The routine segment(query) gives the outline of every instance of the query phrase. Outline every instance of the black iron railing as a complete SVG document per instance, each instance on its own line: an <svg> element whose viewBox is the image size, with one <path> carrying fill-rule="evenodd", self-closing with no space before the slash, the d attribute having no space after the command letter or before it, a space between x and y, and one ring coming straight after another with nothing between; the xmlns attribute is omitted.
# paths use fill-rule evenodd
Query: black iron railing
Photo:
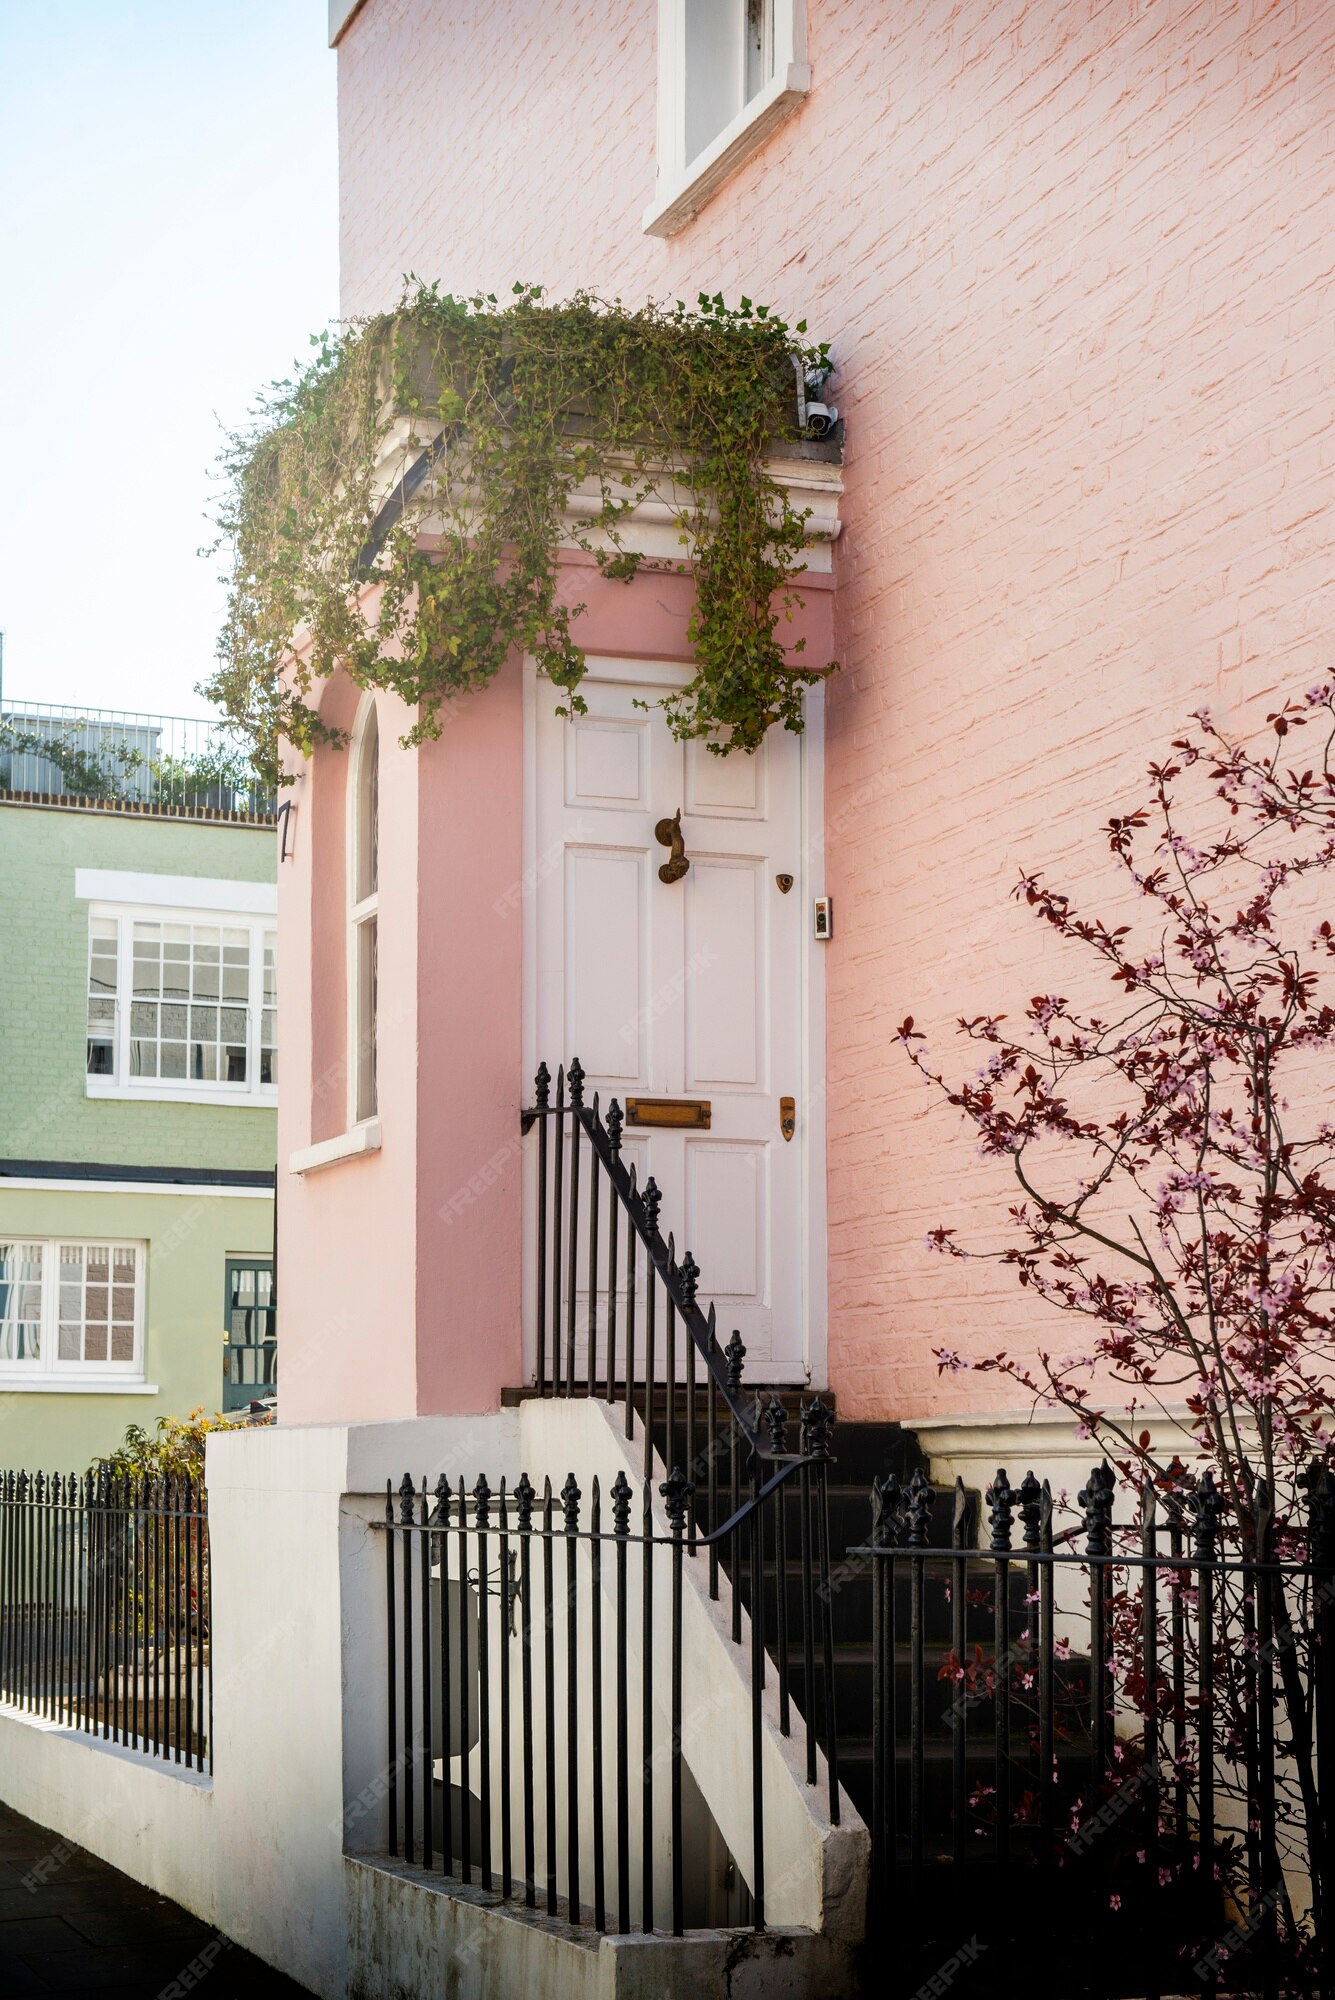
<svg viewBox="0 0 1335 2000"><path fill-rule="evenodd" d="M1039 1887L1053 1891L1045 1911L1045 1959L1098 1968L1090 1993L1332 1992L1327 1919L1335 1877L1335 1792L1322 1804L1315 1772L1335 1757L1335 1486L1328 1471L1311 1476L1311 1530L1300 1560L1277 1560L1267 1493L1258 1488L1248 1558L1224 1554L1224 1510L1208 1473L1161 1492L1146 1483L1132 1524L1114 1523L1115 1479L1107 1464L1094 1468L1080 1496L1081 1525L1054 1535L1052 1494L1031 1475L1015 1490L1000 1471L988 1491L989 1547L971 1548L960 1486L953 1547L928 1547L934 1493L924 1476L874 1486L872 1541L835 1567L832 1586L872 1565L874 1638L873 1919L914 1947L898 1955L896 1992L912 1993L950 1960L952 1988L990 1992L1003 1964L1024 1957Z"/></svg>
<svg viewBox="0 0 1335 2000"><path fill-rule="evenodd" d="M210 1587L207 1519L203 1484L185 1476L164 1479L96 1474L61 1476L9 1471L0 1476L0 1699L33 1715L199 1770L211 1769Z"/></svg>
<svg viewBox="0 0 1335 2000"><path fill-rule="evenodd" d="M595 1396L624 1405L626 1437L632 1437L637 1412L644 1422L644 1477L652 1478L655 1465L698 1467L695 1514L711 1529L720 1505L719 1467L729 1455L729 1433L745 1456L771 1456L771 1448L742 1382L746 1349L736 1331L723 1346L717 1338L715 1309L698 1304L701 1273L689 1249L678 1262L675 1235L660 1232L661 1194L652 1176L639 1188L636 1166L622 1160L623 1110L615 1098L603 1118L598 1094L586 1105L584 1072L578 1057L557 1072L553 1103L551 1073L544 1062L536 1074L534 1104L522 1113L523 1130L537 1126L536 1278L536 1390L547 1397ZM736 1487L724 1497L735 1513Z"/></svg>
<svg viewBox="0 0 1335 2000"><path fill-rule="evenodd" d="M765 1688L775 1686L780 1733L794 1727L793 1680L812 1691L814 1661L823 1658L827 1693L832 1645L825 1483L828 1418L809 1407L802 1455L780 1456L745 1500L709 1534L691 1530L693 1486L678 1470L660 1483L669 1532L656 1529L651 1481L636 1493L622 1471L608 1489L609 1521L597 1478L586 1497L570 1475L558 1494L523 1477L514 1488L415 1485L409 1476L386 1494L388 1844L395 1855L602 1932L765 1923ZM727 1542L745 1561L749 1632L734 1592L733 1639L745 1647L746 1679L694 1684L684 1644L685 1571L701 1551ZM749 1814L742 1853L730 1854L689 1770L694 1718L749 1688ZM772 1570L788 1497L795 1492L804 1562L794 1618L784 1570ZM832 1710L826 1711L826 1779L830 1820L839 1823L840 1803ZM813 1699L805 1719L807 1782L821 1780Z"/></svg>

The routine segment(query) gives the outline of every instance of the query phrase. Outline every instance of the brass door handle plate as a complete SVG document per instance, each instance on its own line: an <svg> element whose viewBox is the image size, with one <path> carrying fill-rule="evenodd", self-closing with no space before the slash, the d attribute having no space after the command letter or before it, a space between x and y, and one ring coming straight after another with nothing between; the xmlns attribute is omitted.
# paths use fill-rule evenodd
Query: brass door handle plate
<svg viewBox="0 0 1335 2000"><path fill-rule="evenodd" d="M681 807L673 817L660 819L655 826L655 838L659 844L671 848L670 858L659 869L659 879L666 884L672 884L683 878L691 865L685 851L684 839L681 828Z"/></svg>
<svg viewBox="0 0 1335 2000"><path fill-rule="evenodd" d="M626 1121L629 1126L644 1126L702 1129L711 1129L712 1106L709 1100L677 1100L662 1098L627 1097L625 1105Z"/></svg>
<svg viewBox="0 0 1335 2000"><path fill-rule="evenodd" d="M784 1141L791 1141L794 1136L796 1123L795 1110L795 1099L789 1095L780 1098L780 1129Z"/></svg>

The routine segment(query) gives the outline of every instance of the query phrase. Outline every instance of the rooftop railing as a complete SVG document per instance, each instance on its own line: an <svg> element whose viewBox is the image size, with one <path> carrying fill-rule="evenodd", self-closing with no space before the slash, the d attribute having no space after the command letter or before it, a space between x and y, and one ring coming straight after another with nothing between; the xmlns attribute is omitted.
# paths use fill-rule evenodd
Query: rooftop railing
<svg viewBox="0 0 1335 2000"><path fill-rule="evenodd" d="M273 790L256 772L245 739L218 721L7 699L0 708L0 793L145 811L157 810L244 819L272 819L277 805Z"/></svg>

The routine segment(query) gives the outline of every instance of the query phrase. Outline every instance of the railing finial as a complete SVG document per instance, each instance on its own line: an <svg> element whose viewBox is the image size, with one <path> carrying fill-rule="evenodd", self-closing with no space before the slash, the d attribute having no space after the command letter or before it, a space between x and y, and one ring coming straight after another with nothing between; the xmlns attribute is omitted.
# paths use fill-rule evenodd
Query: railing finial
<svg viewBox="0 0 1335 2000"><path fill-rule="evenodd" d="M535 1102L539 1109L545 1110L549 1107L551 1076L547 1065L544 1060L539 1065L535 1078Z"/></svg>
<svg viewBox="0 0 1335 2000"><path fill-rule="evenodd" d="M764 1421L769 1437L771 1456L781 1458L786 1455L788 1419L787 1411L779 1393L772 1393L764 1413Z"/></svg>
<svg viewBox="0 0 1335 2000"><path fill-rule="evenodd" d="M624 1537L629 1533L630 1518L633 1494L625 1470L620 1468L610 1490L613 1520L613 1530L616 1535Z"/></svg>
<svg viewBox="0 0 1335 2000"><path fill-rule="evenodd" d="M522 1472L514 1490L518 1529L526 1533L531 1532L533 1507L536 1499L536 1492L526 1471Z"/></svg>
<svg viewBox="0 0 1335 2000"><path fill-rule="evenodd" d="M800 1415L802 1447L803 1454L816 1461L828 1460L831 1456L830 1442L835 1420L833 1412L817 1394L809 1403L802 1403Z"/></svg>
<svg viewBox="0 0 1335 2000"><path fill-rule="evenodd" d="M1018 1491L1019 1511L1022 1524L1022 1539L1025 1550L1030 1553L1041 1552L1042 1544L1041 1540L1043 1505L1043 1490L1031 1468L1026 1473Z"/></svg>
<svg viewBox="0 0 1335 2000"><path fill-rule="evenodd" d="M575 1108L582 1108L585 1077L585 1071L577 1055L571 1062L567 1076L570 1105Z"/></svg>
<svg viewBox="0 0 1335 2000"><path fill-rule="evenodd" d="M694 1490L693 1486L678 1466L674 1466L667 1480L660 1485L659 1491L664 1500L669 1525L674 1536L679 1536L684 1532L690 1500Z"/></svg>
<svg viewBox="0 0 1335 2000"><path fill-rule="evenodd" d="M929 1530L935 1498L934 1489L919 1466L910 1479L905 1497L904 1509L906 1520L905 1545L910 1548L924 1548L928 1546Z"/></svg>
<svg viewBox="0 0 1335 2000"><path fill-rule="evenodd" d="M745 1356L747 1351L738 1330L734 1330L724 1349L727 1387L730 1397L735 1400L740 1391Z"/></svg>
<svg viewBox="0 0 1335 2000"><path fill-rule="evenodd" d="M1078 1494L1078 1501L1083 1510L1087 1539L1087 1555L1106 1558L1112 1554L1112 1522L1115 1492L1114 1476L1106 1460L1092 1469L1085 1487Z"/></svg>
<svg viewBox="0 0 1335 2000"><path fill-rule="evenodd" d="M581 1492L572 1470L568 1475L559 1495L564 1519L565 1532L570 1535L576 1534L578 1529Z"/></svg>
<svg viewBox="0 0 1335 2000"><path fill-rule="evenodd" d="M991 1529L990 1550L994 1553L1006 1553L1012 1548L1012 1526L1015 1497L1005 1470L999 1468L985 1495L989 1509L989 1521Z"/></svg>

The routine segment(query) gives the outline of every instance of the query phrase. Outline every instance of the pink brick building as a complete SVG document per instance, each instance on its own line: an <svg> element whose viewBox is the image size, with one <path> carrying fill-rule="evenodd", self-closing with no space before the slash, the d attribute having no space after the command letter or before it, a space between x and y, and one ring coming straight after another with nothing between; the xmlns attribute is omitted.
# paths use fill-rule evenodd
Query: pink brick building
<svg viewBox="0 0 1335 2000"><path fill-rule="evenodd" d="M948 1114L927 1102L891 1037L909 1011L942 1049L957 1015L1021 1004L1040 980L1044 946L1008 894L1022 865L1057 872L1092 896L1113 889L1097 829L1197 703L1244 730L1329 661L1335 504L1330 309L1335 292L1335 28L1320 8L936 5L909 16L860 0L765 5L747 73L742 8L700 13L679 0L443 7L413 0L331 6L339 62L343 304L349 314L392 304L408 271L459 291L507 291L516 278L636 300L714 292L765 300L833 343L844 444L836 539L813 556L807 616L838 661L787 783L796 820L751 845L767 873L785 842L803 852L788 905L767 890L768 992L750 1089L797 1100L798 1139L738 1126L755 1187L723 1191L720 1132L680 1170L678 1228L728 1313L775 1327L773 1378L829 1384L845 1414L914 1420L986 1410L987 1384L966 1375L939 1382L931 1350L944 1337L966 1354L1032 1335L1030 1308L1002 1274L928 1258L923 1234L940 1220L988 1234L1008 1189ZM359 1388L377 1413L487 1407L534 1368L523 1342L523 1160L514 1125L534 1056L569 1059L570 1014L545 1008L541 939L552 883L535 840L534 696L519 661L430 748L408 757L382 702L383 837L380 1150L288 1178L283 1228L294 1258L369 1215L414 1238L414 1257L352 1282L341 1268L287 1309L289 1410L310 1417L349 1415L342 1371L302 1359L368 1310L413 1324L416 1345ZM297 786L309 836L284 874L288 933L315 926L314 1112L293 1091L284 1112L288 1154L343 1134L343 758L323 752ZM596 657L680 659L684 602L643 583L590 605L580 636ZM691 1054L672 1077L602 1071L604 1084L690 1093ZM719 825L672 792L685 773L644 810L687 808L688 846ZM834 937L812 942L814 897L833 899ZM723 1234L750 1244L731 1276Z"/></svg>

